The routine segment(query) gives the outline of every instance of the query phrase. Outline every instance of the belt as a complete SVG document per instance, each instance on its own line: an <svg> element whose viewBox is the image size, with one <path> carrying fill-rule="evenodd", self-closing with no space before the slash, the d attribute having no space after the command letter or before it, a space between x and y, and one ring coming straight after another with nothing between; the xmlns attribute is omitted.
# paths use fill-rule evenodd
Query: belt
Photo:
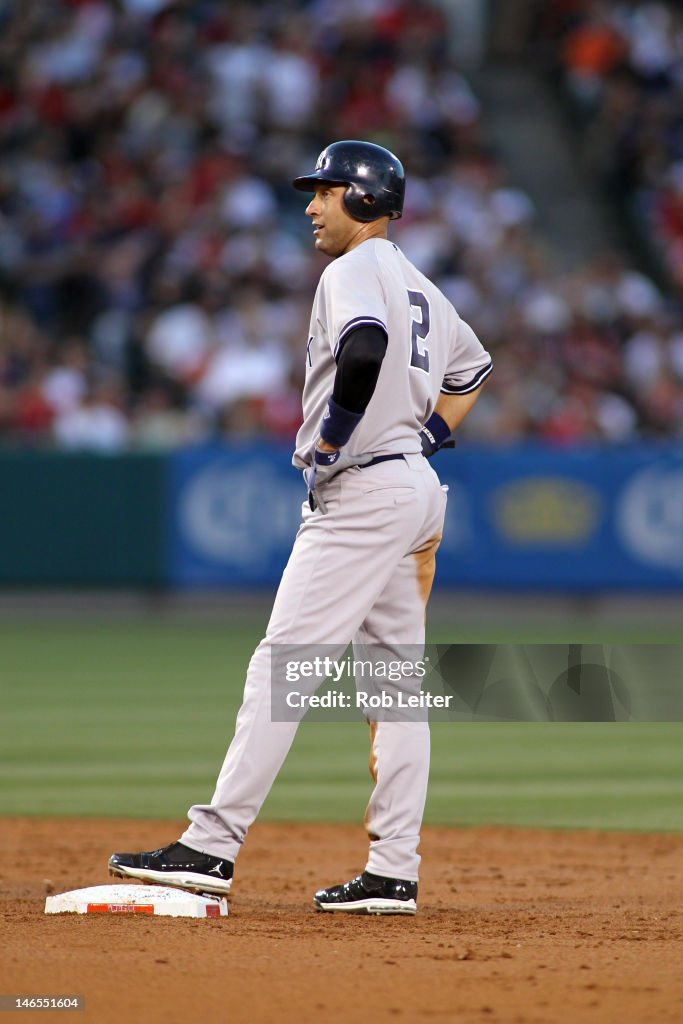
<svg viewBox="0 0 683 1024"><path fill-rule="evenodd" d="M386 461L398 460L400 459L405 461L403 454L399 453L389 454L376 456L367 463L363 464L358 468L364 469Z"/></svg>

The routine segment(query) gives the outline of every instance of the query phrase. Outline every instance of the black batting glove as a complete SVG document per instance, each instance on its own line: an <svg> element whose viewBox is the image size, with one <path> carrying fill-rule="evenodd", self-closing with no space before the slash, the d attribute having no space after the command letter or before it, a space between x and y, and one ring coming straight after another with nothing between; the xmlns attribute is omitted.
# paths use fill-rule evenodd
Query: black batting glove
<svg viewBox="0 0 683 1024"><path fill-rule="evenodd" d="M450 437L451 431L444 419L434 411L419 433L423 456L429 460L440 448L455 448L455 441Z"/></svg>

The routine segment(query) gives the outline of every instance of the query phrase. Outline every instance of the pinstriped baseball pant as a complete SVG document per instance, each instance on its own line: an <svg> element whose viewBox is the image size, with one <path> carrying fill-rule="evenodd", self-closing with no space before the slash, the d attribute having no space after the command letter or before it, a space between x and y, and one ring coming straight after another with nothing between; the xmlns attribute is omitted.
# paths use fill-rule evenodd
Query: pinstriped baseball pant
<svg viewBox="0 0 683 1024"><path fill-rule="evenodd" d="M189 808L190 824L180 840L191 848L234 861L252 822L256 817L292 744L298 723L271 720L271 650L273 645L310 644L336 645L341 655L349 644L380 644L388 651L410 645L421 648L425 634L425 608L434 576L434 558L443 529L446 495L429 463L420 455L407 455L402 459L345 471L325 486L327 516L304 505L303 521L279 587L265 636L250 661L241 709L238 713L235 734L226 755L211 803ZM417 881L420 858L417 852L429 770L429 727L426 721L381 721L371 724L371 770L375 784L364 819L371 842L366 870L384 876ZM310 680L310 693L318 685ZM296 687L304 691L303 679Z"/></svg>

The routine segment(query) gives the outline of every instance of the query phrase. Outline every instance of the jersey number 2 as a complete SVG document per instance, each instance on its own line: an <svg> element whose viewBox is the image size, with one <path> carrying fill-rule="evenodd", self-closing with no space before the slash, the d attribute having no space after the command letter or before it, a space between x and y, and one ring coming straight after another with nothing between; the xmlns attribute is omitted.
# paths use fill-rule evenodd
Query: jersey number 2
<svg viewBox="0 0 683 1024"><path fill-rule="evenodd" d="M429 351L426 345L420 348L419 340L424 342L430 332L430 310L428 301L422 292L409 290L408 295L411 308L416 308L420 310L420 319L411 318L411 354L410 365L429 373Z"/></svg>

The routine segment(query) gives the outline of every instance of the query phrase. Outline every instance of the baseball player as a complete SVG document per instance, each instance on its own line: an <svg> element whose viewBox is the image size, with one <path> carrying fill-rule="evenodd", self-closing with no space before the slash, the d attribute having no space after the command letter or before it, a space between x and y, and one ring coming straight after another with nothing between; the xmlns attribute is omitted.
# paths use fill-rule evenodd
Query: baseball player
<svg viewBox="0 0 683 1024"><path fill-rule="evenodd" d="M294 180L294 187L314 194L307 208L317 249L333 259L321 276L314 301L305 355L304 416L292 462L303 471L308 491L302 522L276 596L266 634L251 659L235 731L210 804L192 806L188 813L190 824L178 842L153 852L113 854L109 862L111 874L224 895L230 889L235 858L291 746L298 723L274 721L271 712L271 655L274 645L315 644L336 646L381 644L384 651L425 644L425 615L445 513L446 494L428 460L470 411L491 368L491 360L474 333L434 284L418 271L388 237L389 221L402 215L405 181L402 163L387 149L362 141L339 141L322 151L312 173ZM365 818L370 850L365 870L351 881L315 892L314 905L322 911L415 914L417 904L418 844L427 787L430 741L427 721L370 721L372 792Z"/></svg>

